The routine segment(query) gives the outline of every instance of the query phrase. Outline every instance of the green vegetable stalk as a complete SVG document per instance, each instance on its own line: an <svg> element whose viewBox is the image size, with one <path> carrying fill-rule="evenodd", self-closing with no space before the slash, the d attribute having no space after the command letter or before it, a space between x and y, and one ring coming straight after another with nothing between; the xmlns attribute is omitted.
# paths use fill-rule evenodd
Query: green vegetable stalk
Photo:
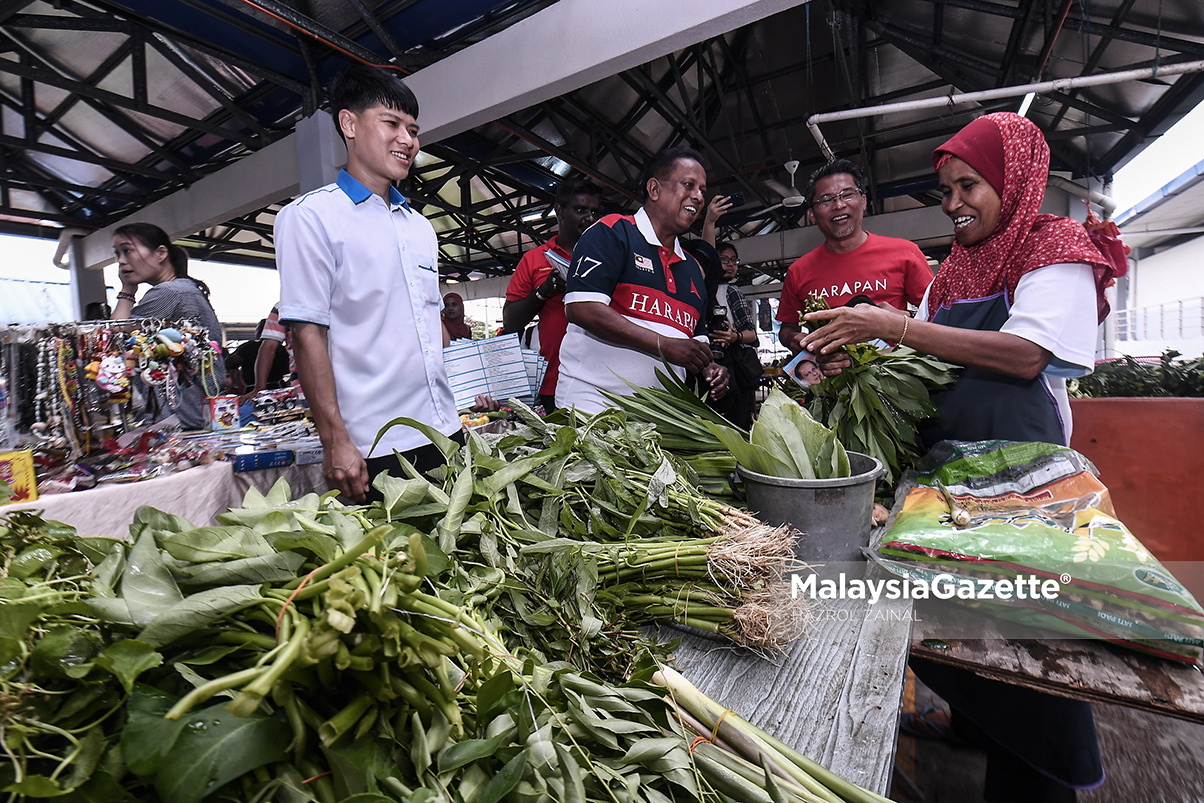
<svg viewBox="0 0 1204 803"><path fill-rule="evenodd" d="M842 347L852 364L838 375L827 378L812 390L814 395L806 408L815 419L833 430L847 449L872 456L880 460L887 469L886 483L891 486L922 453L918 430L922 422L940 415L929 395L953 384L957 377L958 367L904 346L881 352L871 344L861 343ZM812 332L827 322L804 322L801 315L829 308L826 300L810 295L800 313L800 324Z"/></svg>
<svg viewBox="0 0 1204 803"><path fill-rule="evenodd" d="M494 586L452 587L473 575L451 567L432 535L398 519L429 501L429 490L403 507L347 508L331 497L291 500L284 484L264 497L255 492L218 527L195 528L181 519L144 507L135 516L132 545L53 537L46 526L6 542L5 569L30 548L61 548L22 580L0 576L5 601L3 647L11 658L2 679L0 787L16 800L38 798L195 803L205 800L343 800L358 796L402 803L496 803L515 794L594 803L626 799L637 789L643 799L719 803L728 798L812 801L792 781L762 783L726 756L694 753L661 692L647 682L656 664L642 658L623 686L544 661L509 633L516 622L489 601L510 595ZM620 544L600 545L614 556L596 593L637 597L628 569L668 573L667 540L640 554ZM683 585L642 588L644 610L720 625L732 619L731 610L706 598L682 599ZM474 502L464 509L466 523L483 512L474 481ZM712 536L706 546L708 564L728 537ZM674 571L695 571L698 556L690 552ZM44 606L20 601L54 594L64 598ZM520 516L520 505L502 502L507 515ZM517 549L498 563L524 559ZM681 552L705 546L682 540ZM459 543L455 558L471 554ZM500 487L498 499L514 498Z"/></svg>

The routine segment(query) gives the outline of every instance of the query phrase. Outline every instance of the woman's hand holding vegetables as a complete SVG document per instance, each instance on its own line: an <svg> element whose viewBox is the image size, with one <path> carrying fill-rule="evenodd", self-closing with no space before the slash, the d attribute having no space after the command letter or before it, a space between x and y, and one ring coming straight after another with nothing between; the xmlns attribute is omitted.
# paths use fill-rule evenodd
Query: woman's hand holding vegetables
<svg viewBox="0 0 1204 803"><path fill-rule="evenodd" d="M801 339L800 344L803 349L822 356L831 354L844 345L865 342L879 338L893 341L899 338L903 325L903 318L870 304L861 304L852 308L844 307L807 313L804 317L805 322L823 324Z"/></svg>

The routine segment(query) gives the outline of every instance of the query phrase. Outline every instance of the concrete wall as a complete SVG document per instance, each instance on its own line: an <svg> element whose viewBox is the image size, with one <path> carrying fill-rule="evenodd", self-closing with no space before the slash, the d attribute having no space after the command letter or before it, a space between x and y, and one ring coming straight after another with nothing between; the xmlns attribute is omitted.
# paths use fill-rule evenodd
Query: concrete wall
<svg viewBox="0 0 1204 803"><path fill-rule="evenodd" d="M1137 261L1130 278L1130 308L1140 308L1176 302L1182 300L1204 297L1204 235L1177 246Z"/></svg>

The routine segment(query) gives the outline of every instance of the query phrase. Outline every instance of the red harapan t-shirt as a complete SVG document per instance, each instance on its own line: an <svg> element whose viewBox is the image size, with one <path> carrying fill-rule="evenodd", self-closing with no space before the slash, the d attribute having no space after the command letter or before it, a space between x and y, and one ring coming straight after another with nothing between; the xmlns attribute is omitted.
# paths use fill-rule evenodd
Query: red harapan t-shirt
<svg viewBox="0 0 1204 803"><path fill-rule="evenodd" d="M561 343L567 328L567 321L564 305L564 294L559 294L550 298L540 310L538 325L540 353L549 363L539 393L543 395L554 395L559 374ZM507 287L506 301L520 301L526 298L548 279L553 269L545 254L552 249L570 262L573 256L557 244L554 236L545 244L529 251L522 257Z"/></svg>
<svg viewBox="0 0 1204 803"><path fill-rule="evenodd" d="M855 296L864 294L877 303L885 302L905 311L908 303L918 306L933 278L933 273L919 248L911 241L867 233L867 241L853 251L838 255L822 244L794 262L787 272L776 320L798 324L800 311L811 292L826 300L831 308L842 306Z"/></svg>

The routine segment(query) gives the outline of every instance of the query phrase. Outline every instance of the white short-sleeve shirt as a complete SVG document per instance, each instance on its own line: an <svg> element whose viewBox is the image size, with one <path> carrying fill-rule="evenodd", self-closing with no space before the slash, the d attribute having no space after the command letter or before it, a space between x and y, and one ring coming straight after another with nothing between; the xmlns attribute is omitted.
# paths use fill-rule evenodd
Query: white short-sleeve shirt
<svg viewBox="0 0 1204 803"><path fill-rule="evenodd" d="M339 408L351 440L366 458L381 427L396 416L408 416L450 435L461 428L442 357L441 299L438 282L438 246L432 224L413 210L397 190L391 187L389 203L370 191L344 170L337 182L302 195L279 212L275 225L277 261L281 282L280 320L288 322L307 322L326 326ZM426 437L412 428L394 427L377 445L371 456L389 455L393 449L409 450L429 443Z"/></svg>
<svg viewBox="0 0 1204 803"><path fill-rule="evenodd" d="M1068 445L1071 436L1072 422L1065 380L1086 375L1092 372L1098 335L1096 289L1092 267L1082 263L1059 263L1031 271L1022 276L1016 288L1006 321L1000 331L1012 334L1034 343L1050 352L1052 356L1040 378L1057 405ZM928 320L928 294L930 286L916 315L917 319Z"/></svg>

